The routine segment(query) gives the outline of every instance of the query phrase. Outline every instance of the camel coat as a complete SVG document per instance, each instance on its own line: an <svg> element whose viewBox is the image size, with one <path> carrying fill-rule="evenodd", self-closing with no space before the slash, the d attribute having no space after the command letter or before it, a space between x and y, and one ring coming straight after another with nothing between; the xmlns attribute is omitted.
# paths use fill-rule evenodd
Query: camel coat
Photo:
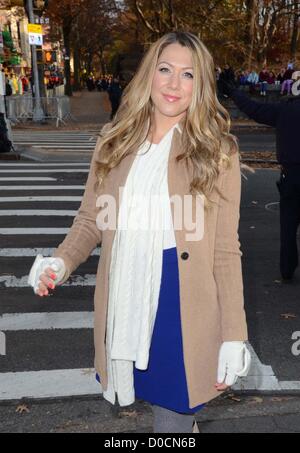
<svg viewBox="0 0 300 453"><path fill-rule="evenodd" d="M175 229L175 235L178 259L180 290L180 306L184 363L185 367L190 408L206 402L221 394L213 387L217 380L218 352L223 341L247 341L247 328L244 307L240 244L238 233L241 186L240 156L236 153L231 156L232 168L222 170L217 181L217 185L227 200L223 200L214 190L210 198L215 202L212 209L204 215L204 233L201 240L193 241L187 240L185 225L181 230ZM98 193L94 189L95 180L94 167L99 150L100 138L94 152L82 202L71 228L64 240L55 251L53 256L64 258L67 271L61 283L65 282L73 271L82 263L86 261L95 247L101 243L101 250L98 264L94 297L94 326L95 368L101 378L102 388L107 389L107 374L105 344L106 320L108 301L109 273L112 247L115 231L109 229L100 231L96 223L96 217L100 209L96 204L96 197L101 194L108 194L113 196L117 202L117 219L120 202L119 197L119 187L124 187L134 156L134 152L124 158L118 166L112 169ZM192 170L181 161L177 163L175 159L181 153L180 132L175 127L169 156L168 169L168 184L170 197L176 194L182 197L188 193ZM173 225L174 213L172 207Z"/></svg>

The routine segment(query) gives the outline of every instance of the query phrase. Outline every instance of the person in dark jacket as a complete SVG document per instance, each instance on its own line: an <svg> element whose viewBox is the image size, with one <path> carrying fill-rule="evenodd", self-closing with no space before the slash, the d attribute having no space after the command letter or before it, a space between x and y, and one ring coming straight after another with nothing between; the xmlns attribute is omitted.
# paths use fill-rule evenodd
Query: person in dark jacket
<svg viewBox="0 0 300 453"><path fill-rule="evenodd" d="M281 95L283 95L286 89L288 95L289 95L291 91L291 87L293 82L292 75L294 71L290 65L288 65L288 67L283 76L283 82L281 88Z"/></svg>
<svg viewBox="0 0 300 453"><path fill-rule="evenodd" d="M112 120L114 116L118 109L121 99L122 93L122 89L120 85L119 79L118 77L114 77L110 85L107 90L109 95L109 99L111 104L111 112L110 119Z"/></svg>
<svg viewBox="0 0 300 453"><path fill-rule="evenodd" d="M300 103L300 95L283 102L275 103L260 103L249 98L246 94L242 92L233 84L224 83L222 88L222 92L231 97L241 111L245 113L256 122L268 125L276 129L276 149L277 159L281 167L280 179L276 182L280 196L280 270L283 281L290 281L293 277L296 268L298 264L297 232L300 222L300 139L299 135Z"/></svg>

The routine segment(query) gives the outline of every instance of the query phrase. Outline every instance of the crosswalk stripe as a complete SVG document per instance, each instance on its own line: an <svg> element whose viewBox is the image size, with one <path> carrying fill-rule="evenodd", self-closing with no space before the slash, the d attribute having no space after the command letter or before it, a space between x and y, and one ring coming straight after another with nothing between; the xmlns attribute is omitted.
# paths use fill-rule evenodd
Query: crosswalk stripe
<svg viewBox="0 0 300 453"><path fill-rule="evenodd" d="M59 286L95 286L96 280L96 274L86 274L82 276L80 275L73 275L72 273L72 278ZM29 287L28 282L28 275L23 276L19 278L13 275L0 275L0 284L5 287L14 287L16 288Z"/></svg>
<svg viewBox="0 0 300 453"><path fill-rule="evenodd" d="M0 208L0 217L3 216L70 216L74 217L77 213L77 211L71 210L1 210Z"/></svg>
<svg viewBox="0 0 300 453"><path fill-rule="evenodd" d="M57 178L49 177L0 177L0 181L31 181L29 182L38 181L57 181Z"/></svg>
<svg viewBox="0 0 300 453"><path fill-rule="evenodd" d="M36 247L34 248L0 248L0 257L34 257L38 254L42 254L45 257L52 256L54 252L57 249L54 247ZM92 252L91 255L94 256L99 256L100 254L100 247L96 247Z"/></svg>
<svg viewBox="0 0 300 453"><path fill-rule="evenodd" d="M7 196L0 197L0 202L10 203L9 209L0 209L0 217L9 216L66 216L73 217L77 214L77 210L31 209L11 209L11 203L20 202L34 202L38 201L47 202L55 201L64 202L80 202L85 185L60 186L52 185L33 185L33 181L57 181L55 177L35 177L34 173L87 173L89 164L83 167L81 163L48 165L38 163L33 165L29 164L0 165L0 173L22 173L22 177L11 176L2 177L0 181L25 181L19 185L0 185L0 189L8 191L33 190L38 195L30 196ZM30 398L51 398L80 395L97 395L101 393L101 386L95 379L95 371L91 363L91 368L62 369L12 372L0 372L0 401L18 400L25 397ZM38 331L47 333L53 329L93 329L93 323L94 313L86 311L78 312L70 312L22 313L6 313L0 316L0 332L5 333L21 331L33 332ZM38 235L66 235L71 228L44 228L0 228L0 235L10 235L14 236L23 235L29 236ZM44 256L52 256L56 247L44 247L24 248L1 248L0 256L5 258L26 257L35 257L39 252ZM28 284L28 275L19 276L4 274L0 276L0 288L25 288L33 293L32 289ZM70 279L61 286L95 287L96 279L96 274L85 274L83 275L72 275ZM66 191L75 190L81 190L80 196L43 196L38 193L47 191L62 190ZM92 251L91 256L100 256L100 250L99 246ZM30 177L23 176L27 173L33 173ZM30 184L26 187L26 181ZM78 362L80 366L80 356Z"/></svg>
<svg viewBox="0 0 300 453"><path fill-rule="evenodd" d="M0 197L0 202L18 202L37 201L80 201L82 198L82 196L26 196L22 197Z"/></svg>
<svg viewBox="0 0 300 453"><path fill-rule="evenodd" d="M47 133L49 137L56 136L60 136L65 137L63 136L82 137L87 137L96 136L97 132L98 131L88 132L67 131L60 131L62 132L56 131L47 131ZM13 130L15 131L12 131L14 137L21 137L28 136L30 133L30 136L40 136L44 137L45 136L45 132L37 131L19 131Z"/></svg>
<svg viewBox="0 0 300 453"><path fill-rule="evenodd" d="M86 187L84 185L64 186L58 186L54 185L46 186L34 185L14 186L1 186L0 184L0 189L1 191L6 190L10 191L13 190L23 190L21 191L30 190L82 190Z"/></svg>
<svg viewBox="0 0 300 453"><path fill-rule="evenodd" d="M71 135L73 136L67 135L53 135L47 136L46 134L42 134L42 135L21 136L15 137L16 142L17 141L24 140L22 141L36 139L47 140L51 141L52 140L62 140L71 141L69 140L76 141L80 140L82 141L91 140L96 140L96 137L92 135Z"/></svg>
<svg viewBox="0 0 300 453"><path fill-rule="evenodd" d="M19 172L26 173L74 173L88 173L89 169L39 169L5 169L5 170L0 168L0 173L21 173Z"/></svg>
<svg viewBox="0 0 300 453"><path fill-rule="evenodd" d="M84 147L81 145L71 144L73 145L67 145L63 146L56 143L54 147L53 144L39 143L40 144L35 143L31 143L32 148L41 148L58 149L73 150L77 150L86 149L93 150L93 146L85 145Z"/></svg>
<svg viewBox="0 0 300 453"><path fill-rule="evenodd" d="M92 140L84 138L76 139L76 141L74 140L69 140L71 139L67 137L65 138L54 138L56 137L48 138L44 136L38 139L37 137L20 139L15 140L15 143L19 144L23 143L24 144L29 144L33 142L40 143L44 142L45 143L58 143L56 142L63 143L75 143L90 144L94 146L95 146L95 143L93 139Z"/></svg>
<svg viewBox="0 0 300 453"><path fill-rule="evenodd" d="M72 139L85 138L87 139L91 137L94 138L97 136L96 133L92 134L93 133L78 133L70 131L61 133L57 132L47 131L47 133L43 132L35 133L32 131L26 132L28 131L21 131L24 133L16 133L16 131L12 131L13 138L16 139L29 139L33 137L39 137L45 139L45 137L50 139L55 137L56 138L67 138L71 137Z"/></svg>
<svg viewBox="0 0 300 453"><path fill-rule="evenodd" d="M49 398L80 395L95 395L102 392L101 385L95 380L95 372L93 368L84 368L80 369L71 369L49 370L34 371L14 372L0 373L0 400L17 400L24 397L31 398Z"/></svg>
<svg viewBox="0 0 300 453"><path fill-rule="evenodd" d="M81 162L76 163L72 162L68 163L56 162L58 163L41 163L43 162L37 163L21 163L17 162L11 163L6 162L4 163L0 163L0 168L3 167L30 167L28 166L38 167L42 166L49 167L61 167L86 166L90 166L90 164L88 163Z"/></svg>
<svg viewBox="0 0 300 453"><path fill-rule="evenodd" d="M44 150L51 149L53 154L54 151L62 151L66 152L70 151L83 153L83 152L88 154L94 150L98 137L98 131L93 132L69 131L64 131L60 132L54 131L47 131L47 133L39 131L13 131L13 142L16 147L29 147L33 150L38 149Z"/></svg>
<svg viewBox="0 0 300 453"><path fill-rule="evenodd" d="M30 313L23 313L5 314L0 317L0 331L8 332L9 331L32 330L66 329L81 329L86 328L90 329L93 328L94 316L94 312L81 311L83 312L52 312Z"/></svg>
<svg viewBox="0 0 300 453"><path fill-rule="evenodd" d="M68 233L69 229L70 228L44 228L40 227L42 228L0 228L0 235L32 235L64 235Z"/></svg>

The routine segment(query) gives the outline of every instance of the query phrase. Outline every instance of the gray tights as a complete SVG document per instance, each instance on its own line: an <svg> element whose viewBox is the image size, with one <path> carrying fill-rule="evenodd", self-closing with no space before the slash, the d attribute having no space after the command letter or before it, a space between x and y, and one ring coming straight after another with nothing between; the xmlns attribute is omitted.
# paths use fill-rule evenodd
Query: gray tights
<svg viewBox="0 0 300 453"><path fill-rule="evenodd" d="M194 419L195 421L194 415L177 413L176 412L156 405L152 405L153 417L153 433L192 433L193 425Z"/></svg>

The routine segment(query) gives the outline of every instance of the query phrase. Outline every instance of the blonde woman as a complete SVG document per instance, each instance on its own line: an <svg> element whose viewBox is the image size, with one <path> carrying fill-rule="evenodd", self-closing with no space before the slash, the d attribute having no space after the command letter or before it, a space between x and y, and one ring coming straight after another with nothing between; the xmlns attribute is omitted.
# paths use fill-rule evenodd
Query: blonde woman
<svg viewBox="0 0 300 453"><path fill-rule="evenodd" d="M152 45L144 57L134 77L124 92L120 106L112 122L103 128L95 149L83 199L71 229L52 257L38 259L30 272L30 282L39 296L48 295L48 287L64 283L75 269L86 260L97 245L102 244L95 289L95 369L105 398L113 404L129 405L139 398L151 403L154 417L153 432L198 432L194 417L195 413L248 372L251 357L246 347L247 329L244 309L240 246L238 232L241 179L239 152L235 138L229 133L230 117L217 100L213 59L205 46L195 35L185 32L173 32L165 35Z"/></svg>

